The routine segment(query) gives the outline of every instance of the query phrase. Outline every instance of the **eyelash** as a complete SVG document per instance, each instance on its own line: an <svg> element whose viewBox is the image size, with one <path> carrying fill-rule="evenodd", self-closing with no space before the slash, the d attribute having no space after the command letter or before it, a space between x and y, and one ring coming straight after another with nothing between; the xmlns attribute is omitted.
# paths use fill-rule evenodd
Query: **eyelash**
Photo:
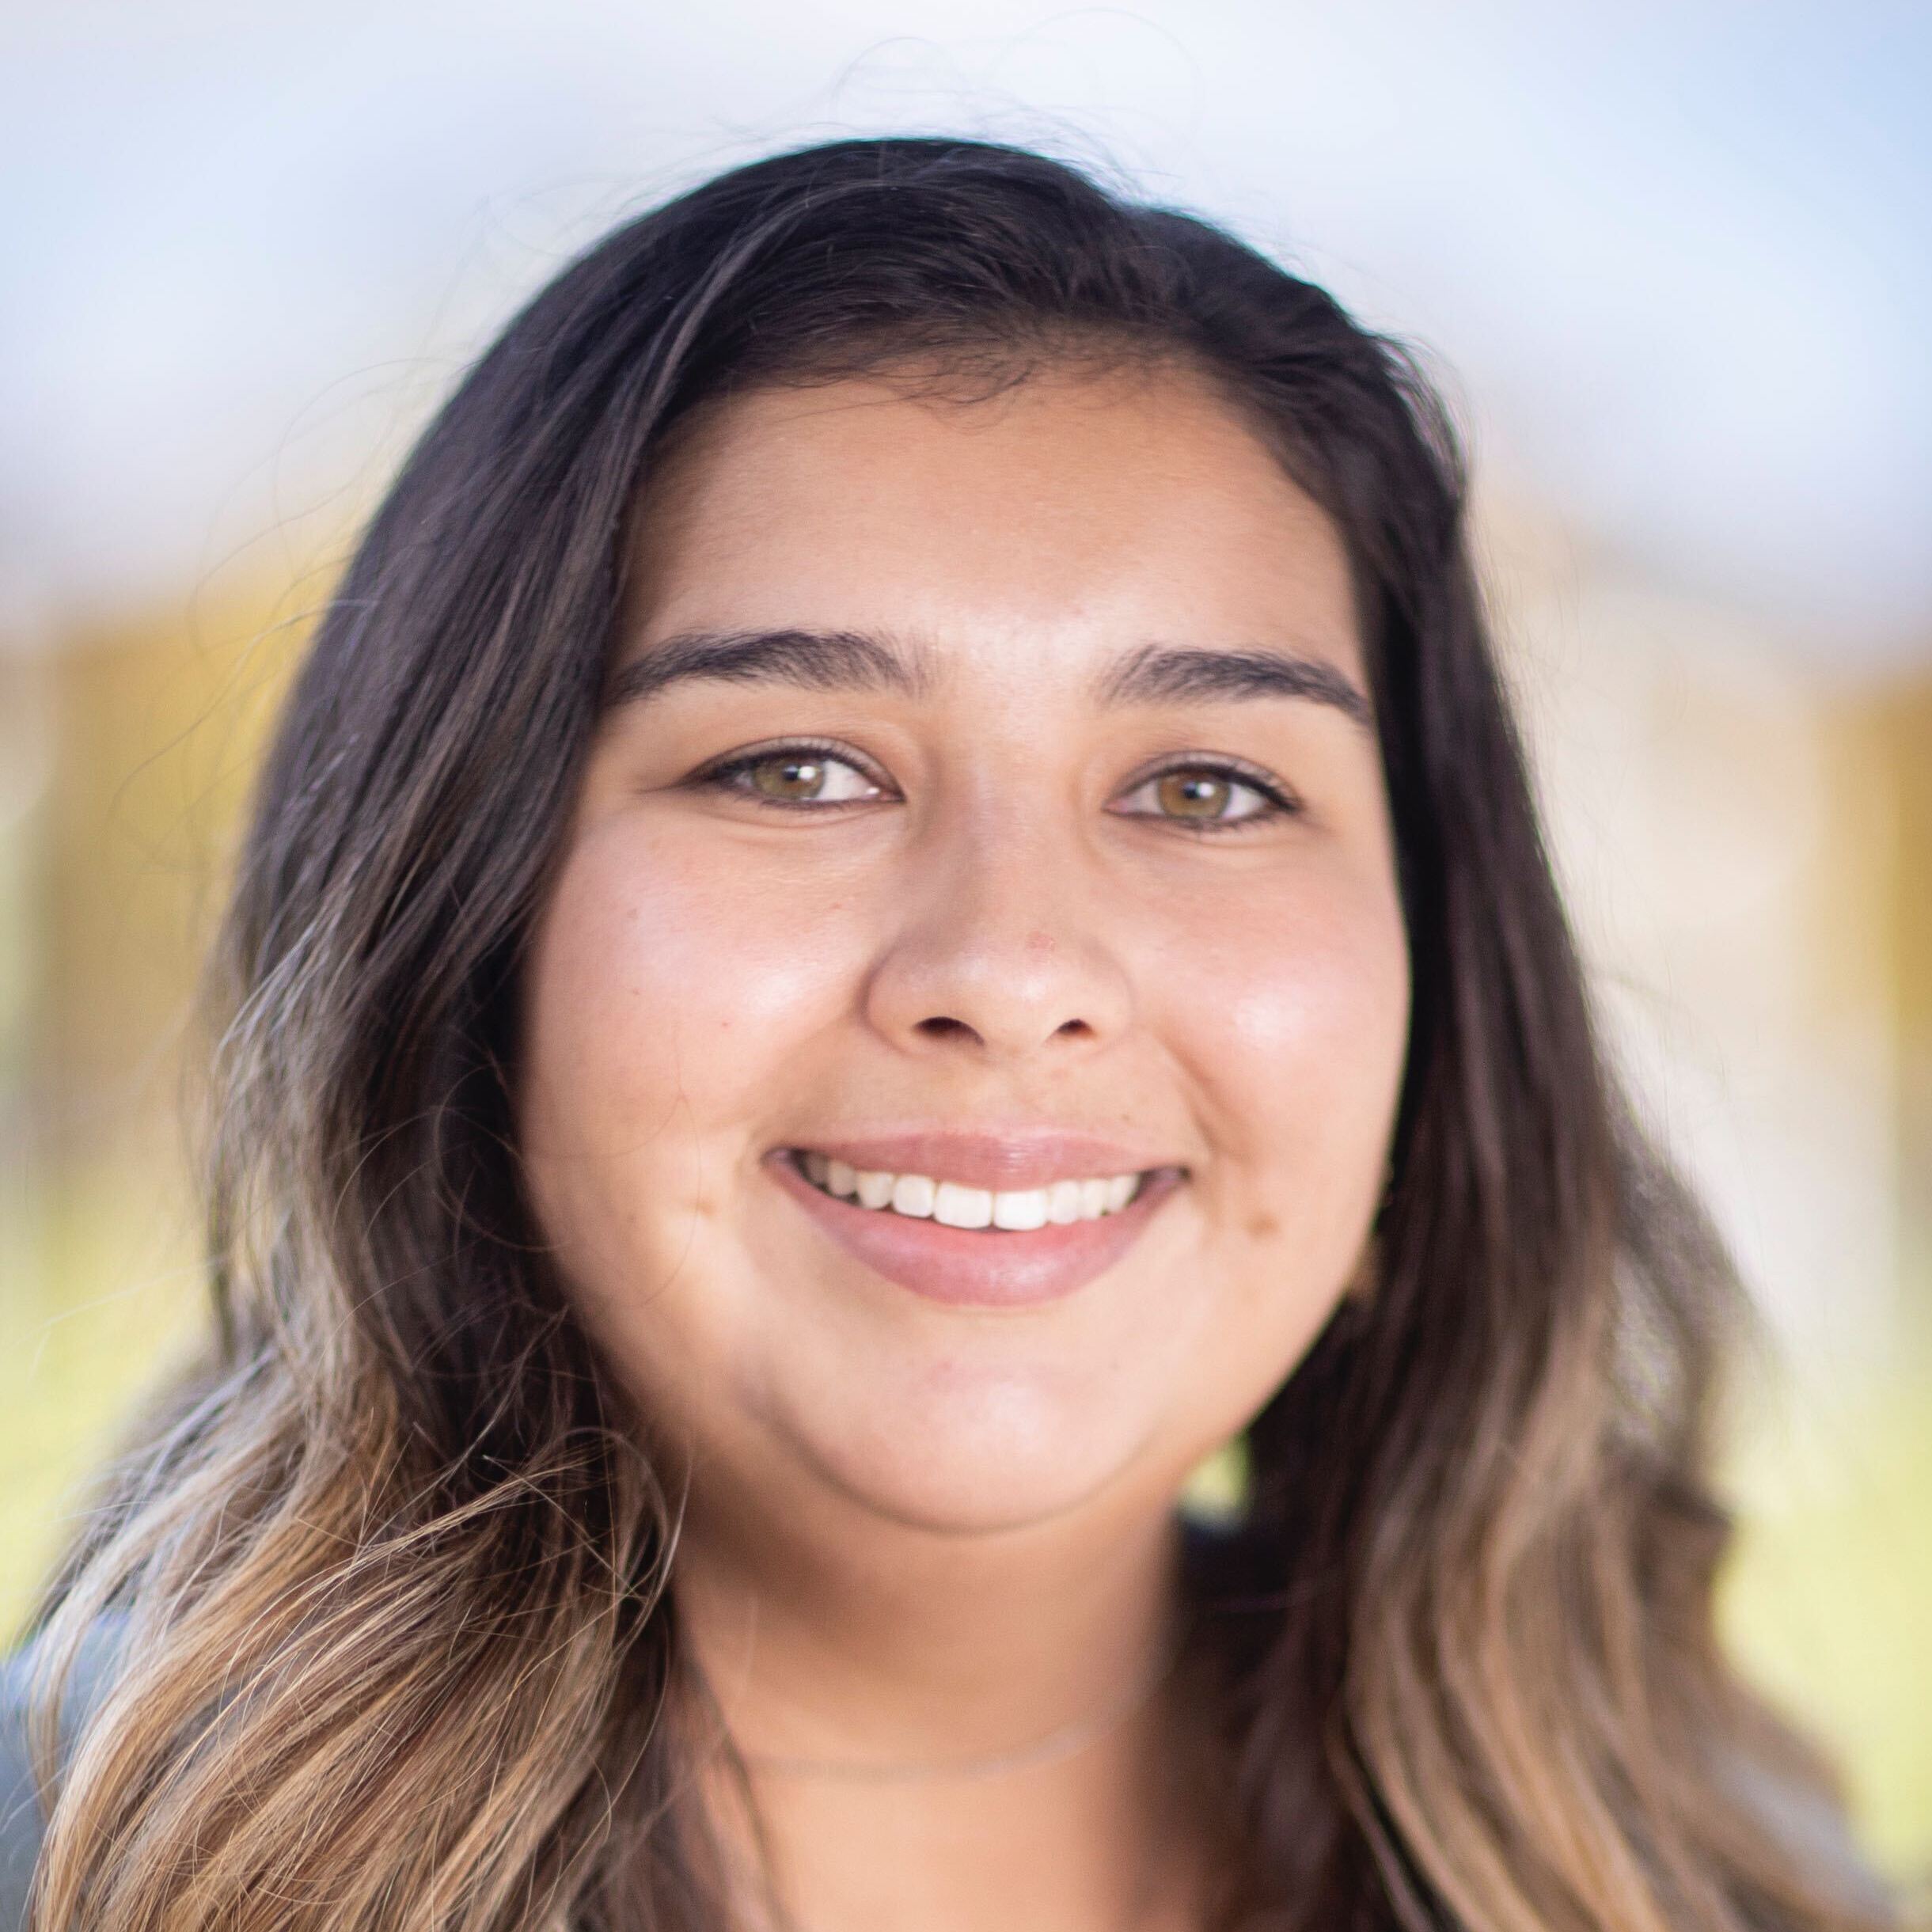
<svg viewBox="0 0 1932 1932"><path fill-rule="evenodd" d="M1260 769L1225 757L1181 758L1141 775L1126 788L1130 794L1175 772L1204 774L1246 786L1263 800L1263 807L1236 818L1189 820L1155 814L1122 814L1128 817L1153 818L1194 835L1212 837L1240 832L1300 814L1300 803ZM845 748L829 741L798 738L733 755L698 772L688 782L695 788L731 792L763 808L784 812L826 811L860 801L788 801L761 796L733 782L760 765L788 756L810 757L842 763L875 785L886 783Z"/></svg>

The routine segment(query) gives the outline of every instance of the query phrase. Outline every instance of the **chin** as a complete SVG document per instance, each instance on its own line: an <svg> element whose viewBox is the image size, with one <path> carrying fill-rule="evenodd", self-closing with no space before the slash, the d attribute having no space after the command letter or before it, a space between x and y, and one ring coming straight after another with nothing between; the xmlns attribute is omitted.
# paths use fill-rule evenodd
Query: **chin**
<svg viewBox="0 0 1932 1932"><path fill-rule="evenodd" d="M878 1517L939 1535L980 1535L1015 1532L1053 1520L1088 1504L1141 1464L1137 1451L1148 1432L1126 1425L1122 1418L1071 1416L1034 1388L1010 1385L923 1403L917 1428L887 1427L875 1408L860 1427L795 1429L794 1448L822 1482Z"/></svg>

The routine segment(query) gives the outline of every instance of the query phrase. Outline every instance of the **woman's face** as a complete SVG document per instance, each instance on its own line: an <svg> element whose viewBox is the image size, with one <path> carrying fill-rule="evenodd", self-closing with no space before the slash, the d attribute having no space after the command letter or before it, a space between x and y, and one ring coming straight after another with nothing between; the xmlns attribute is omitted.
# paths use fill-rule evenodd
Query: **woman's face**
<svg viewBox="0 0 1932 1932"><path fill-rule="evenodd" d="M718 408L659 468L643 507L614 677L526 977L521 1129L536 1209L580 1311L665 1438L689 1455L694 1509L811 1520L854 1511L949 1531L1020 1527L1106 1500L1163 1509L1197 1459L1241 1427L1299 1361L1344 1292L1382 1188L1406 1044L1410 985L1386 801L1344 551L1331 525L1228 406L1190 377L1039 375L991 401L920 400L884 379L748 393Z"/></svg>

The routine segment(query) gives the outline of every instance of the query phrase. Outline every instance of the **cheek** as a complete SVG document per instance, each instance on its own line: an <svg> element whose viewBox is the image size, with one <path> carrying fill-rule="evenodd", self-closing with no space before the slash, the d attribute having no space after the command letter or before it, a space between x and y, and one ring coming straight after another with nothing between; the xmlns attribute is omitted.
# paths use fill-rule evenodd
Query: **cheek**
<svg viewBox="0 0 1932 1932"><path fill-rule="evenodd" d="M658 1415L690 1419L708 1403L731 1403L746 1373L745 1335L756 1332L757 1283L746 1277L727 1210L786 1087L849 1001L855 923L836 892L813 894L808 910L792 884L719 864L697 841L619 818L579 836L540 917L524 981L518 1127L533 1207L580 1311Z"/></svg>
<svg viewBox="0 0 1932 1932"><path fill-rule="evenodd" d="M823 920L807 931L757 879L721 866L693 841L617 818L582 836L566 860L539 923L525 981L518 1126L533 1209L582 1311L632 1372L650 1381L661 1357L699 1380L731 1359L737 1304L745 1294L726 1212L782 1092L787 1069L807 1060L813 1041L841 1009L849 970Z"/></svg>
<svg viewBox="0 0 1932 1932"><path fill-rule="evenodd" d="M541 922L526 988L529 1133L632 1146L648 1140L686 1141L746 1122L793 1050L835 1012L850 970L841 957L838 905L820 903L810 928L800 924L798 903L774 903L771 894L691 842L617 822L589 836L570 856Z"/></svg>
<svg viewBox="0 0 1932 1932"><path fill-rule="evenodd" d="M1201 1178L1201 1213L1208 1251L1199 1271L1215 1285L1203 1301L1186 1370L1183 1440L1197 1452L1243 1425L1292 1372L1338 1306L1382 1190L1406 1056L1410 1000L1406 936L1394 893L1342 879L1327 890L1269 890L1194 928L1220 935L1211 949L1174 940L1160 1026L1215 1155Z"/></svg>
<svg viewBox="0 0 1932 1932"><path fill-rule="evenodd" d="M1338 860L1239 898L1213 921L1213 943L1177 939L1171 947L1161 1027L1182 1062L1213 1142L1219 1148L1227 1227L1262 1241L1278 1230L1324 1247L1328 1235L1351 1245L1378 1194L1406 1057L1410 1004L1409 964L1399 905L1387 880L1357 871Z"/></svg>

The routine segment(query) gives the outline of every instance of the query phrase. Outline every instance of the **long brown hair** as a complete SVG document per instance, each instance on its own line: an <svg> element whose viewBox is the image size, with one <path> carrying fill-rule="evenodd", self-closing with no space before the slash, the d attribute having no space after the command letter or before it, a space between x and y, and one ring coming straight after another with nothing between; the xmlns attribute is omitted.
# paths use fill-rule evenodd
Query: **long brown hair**
<svg viewBox="0 0 1932 1932"><path fill-rule="evenodd" d="M1313 287L1197 218L1132 203L1038 154L968 141L895 139L822 145L738 169L617 230L557 275L474 366L407 461L321 623L267 760L211 980L213 1089L207 1176L214 1329L206 1361L153 1415L37 1613L53 1676L91 1630L119 1627L120 1666L61 1772L36 1895L41 1928L608 1932L723 1925L722 1869L696 1783L695 1684L668 1591L677 1515L560 1287L526 1204L512 1129L517 977L591 729L633 506L671 427L731 389L899 367L996 383L1068 355L1169 359L1213 379L1334 519L1353 563L1380 731L1414 976L1411 1038L1373 1296L1348 1302L1251 1427L1251 1500L1197 1584L1228 1738L1241 1859L1230 1924L1512 1932L1756 1932L1878 1924L1882 1908L1831 1862L1836 1820L1822 1772L1734 1681L1712 1639L1710 1587L1729 1528L1705 1478L1713 1372L1740 1296L1710 1223L1636 1125L1607 1066L1470 575L1455 438L1414 362Z"/></svg>

